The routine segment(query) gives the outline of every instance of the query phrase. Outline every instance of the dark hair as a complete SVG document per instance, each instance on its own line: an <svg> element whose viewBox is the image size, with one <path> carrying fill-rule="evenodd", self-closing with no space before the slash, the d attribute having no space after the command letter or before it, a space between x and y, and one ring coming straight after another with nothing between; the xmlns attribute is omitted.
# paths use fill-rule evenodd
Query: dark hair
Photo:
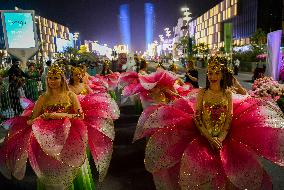
<svg viewBox="0 0 284 190"><path fill-rule="evenodd" d="M103 65L103 69L102 70L101 75L106 76L104 75L110 74L110 69L108 64L104 63Z"/></svg>
<svg viewBox="0 0 284 190"><path fill-rule="evenodd" d="M28 68L32 67L33 65L35 68L35 64L31 62L31 63L28 64Z"/></svg>
<svg viewBox="0 0 284 190"><path fill-rule="evenodd" d="M233 85L233 75L231 70L227 67L228 63L228 60L226 58L222 57L211 57L208 62L209 65L211 63L209 62L215 61L217 60L220 65L221 63L221 68L222 78L220 82L220 86L223 91L225 91L225 90ZM206 76L206 89L209 89L210 85L210 83L208 79L208 73Z"/></svg>
<svg viewBox="0 0 284 190"><path fill-rule="evenodd" d="M12 64L14 64L18 62L20 60L14 57L12 57L11 62L12 60Z"/></svg>
<svg viewBox="0 0 284 190"><path fill-rule="evenodd" d="M48 67L51 66L51 61L49 60L45 62L47 63L46 64Z"/></svg>
<svg viewBox="0 0 284 190"><path fill-rule="evenodd" d="M146 69L147 67L147 62L145 60L141 60L140 65L140 69Z"/></svg>

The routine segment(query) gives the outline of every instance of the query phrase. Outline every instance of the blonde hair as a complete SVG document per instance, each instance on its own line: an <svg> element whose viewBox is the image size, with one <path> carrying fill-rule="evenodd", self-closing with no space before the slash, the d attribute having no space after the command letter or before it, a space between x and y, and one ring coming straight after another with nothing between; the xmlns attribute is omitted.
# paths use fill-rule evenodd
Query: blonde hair
<svg viewBox="0 0 284 190"><path fill-rule="evenodd" d="M61 90L62 92L66 92L70 90L69 89L66 78L65 77L64 72L60 69L58 65L53 65L48 69L48 73L45 80L46 84L46 95L50 95L51 88L49 86L48 80L49 76L56 75L60 75L61 81L61 86L60 84Z"/></svg>

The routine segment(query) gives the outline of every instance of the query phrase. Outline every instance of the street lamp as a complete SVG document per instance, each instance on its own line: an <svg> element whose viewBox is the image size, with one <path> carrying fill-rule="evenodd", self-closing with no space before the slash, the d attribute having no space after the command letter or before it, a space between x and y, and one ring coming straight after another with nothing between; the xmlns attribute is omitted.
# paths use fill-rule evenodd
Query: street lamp
<svg viewBox="0 0 284 190"><path fill-rule="evenodd" d="M185 12L189 11L189 8L187 7L183 7L182 6L181 11Z"/></svg>
<svg viewBox="0 0 284 190"><path fill-rule="evenodd" d="M164 31L166 32L166 36L169 38L171 36L171 32L169 28L165 28Z"/></svg>
<svg viewBox="0 0 284 190"><path fill-rule="evenodd" d="M164 36L163 35L159 35L160 41L163 42L164 40Z"/></svg>
<svg viewBox="0 0 284 190"><path fill-rule="evenodd" d="M186 26L187 24L191 18L190 15L193 13L189 12L189 8L185 7L184 7L180 9L182 10L180 11L182 11L184 16L183 19L184 20L186 21Z"/></svg>

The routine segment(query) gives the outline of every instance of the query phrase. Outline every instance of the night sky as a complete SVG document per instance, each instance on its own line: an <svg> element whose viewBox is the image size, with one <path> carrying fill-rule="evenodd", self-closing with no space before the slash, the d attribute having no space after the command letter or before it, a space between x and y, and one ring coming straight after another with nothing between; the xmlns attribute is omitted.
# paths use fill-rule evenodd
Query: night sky
<svg viewBox="0 0 284 190"><path fill-rule="evenodd" d="M144 0L15 0L0 0L0 10L13 9L17 6L23 9L31 9L36 11L36 14L57 22L66 26L68 26L71 32L80 32L81 39L93 40L97 40L102 44L106 43L112 46L116 44L121 43L118 18L120 5L126 3L130 4L131 34L131 38L133 50L145 50L144 7L144 3L149 2L154 3L156 16L155 25L154 39L158 39L158 35L163 34L163 28L167 27L171 28L177 24L177 19L182 16L181 7L187 6L193 14L193 16L197 16L204 11L210 8L221 0L154 0L150 1Z"/></svg>

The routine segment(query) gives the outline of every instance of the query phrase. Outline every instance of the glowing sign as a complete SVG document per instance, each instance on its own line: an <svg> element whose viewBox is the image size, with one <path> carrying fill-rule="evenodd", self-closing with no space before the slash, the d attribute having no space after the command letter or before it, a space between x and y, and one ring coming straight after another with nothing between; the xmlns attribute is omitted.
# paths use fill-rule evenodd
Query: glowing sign
<svg viewBox="0 0 284 190"><path fill-rule="evenodd" d="M5 30L7 38L7 43L9 44L6 44L8 48L31 48L36 47L35 37L34 30L34 26L33 17L32 13L26 12L4 12L3 15L3 19L5 27L3 27L7 30Z"/></svg>

